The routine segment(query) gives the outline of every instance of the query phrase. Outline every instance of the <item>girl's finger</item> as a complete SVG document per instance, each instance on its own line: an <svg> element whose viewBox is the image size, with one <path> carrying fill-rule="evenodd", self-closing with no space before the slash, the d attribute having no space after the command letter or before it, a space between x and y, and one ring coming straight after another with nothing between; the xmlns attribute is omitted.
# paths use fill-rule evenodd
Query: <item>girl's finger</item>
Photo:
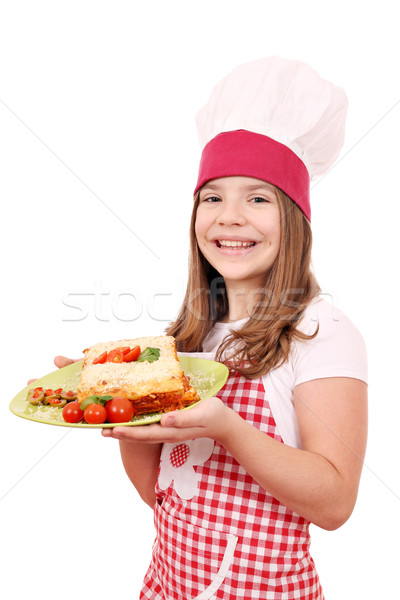
<svg viewBox="0 0 400 600"><path fill-rule="evenodd" d="M59 355L54 358L54 363L58 368L62 368L69 365L79 361L81 359L73 359L60 355Z"/></svg>
<svg viewBox="0 0 400 600"><path fill-rule="evenodd" d="M177 411L174 411L167 414L164 414L161 419L160 424L161 426L166 427L172 427L176 426L176 419Z"/></svg>
<svg viewBox="0 0 400 600"><path fill-rule="evenodd" d="M199 437L200 428L187 428L163 427L159 425L149 425L145 426L125 427L116 427L110 430L110 433L104 436L120 440L127 441L147 443L151 444L158 443L182 441L188 439Z"/></svg>
<svg viewBox="0 0 400 600"><path fill-rule="evenodd" d="M202 411L189 410L191 411L176 411L163 415L160 423L162 427L174 427L179 428L200 427L204 426L204 415Z"/></svg>
<svg viewBox="0 0 400 600"><path fill-rule="evenodd" d="M67 357L60 355L59 355L54 358L54 364L59 368L61 368L69 365L79 361L80 359L71 359ZM38 379L36 378L32 378L27 381L27 385L29 385Z"/></svg>

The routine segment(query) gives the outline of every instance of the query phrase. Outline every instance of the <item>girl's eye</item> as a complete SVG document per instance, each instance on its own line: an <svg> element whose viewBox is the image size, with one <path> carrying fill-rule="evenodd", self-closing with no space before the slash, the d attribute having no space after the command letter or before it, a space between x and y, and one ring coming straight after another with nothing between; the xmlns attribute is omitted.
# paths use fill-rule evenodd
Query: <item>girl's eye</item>
<svg viewBox="0 0 400 600"><path fill-rule="evenodd" d="M203 198L202 202L208 202L212 203L215 202L219 202L220 200L220 198L219 197L211 196L212 197L207 197Z"/></svg>
<svg viewBox="0 0 400 600"><path fill-rule="evenodd" d="M266 203L270 202L270 200L266 198L262 197L256 197L251 199L251 201L255 203Z"/></svg>

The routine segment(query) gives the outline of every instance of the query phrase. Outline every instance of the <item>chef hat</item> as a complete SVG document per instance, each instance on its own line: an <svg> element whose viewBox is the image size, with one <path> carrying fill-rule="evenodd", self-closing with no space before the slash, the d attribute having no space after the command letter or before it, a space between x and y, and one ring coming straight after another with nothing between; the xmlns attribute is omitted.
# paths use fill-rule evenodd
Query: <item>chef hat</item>
<svg viewBox="0 0 400 600"><path fill-rule="evenodd" d="M309 193L310 181L323 174L333 165L344 142L344 131L347 108L347 98L344 91L321 77L305 63L275 56L257 60L238 66L213 89L209 101L197 114L196 120L200 144L203 149L195 192L209 180L220 177L237 175L254 177L268 182L282 189L300 208L309 221L311 216Z"/></svg>

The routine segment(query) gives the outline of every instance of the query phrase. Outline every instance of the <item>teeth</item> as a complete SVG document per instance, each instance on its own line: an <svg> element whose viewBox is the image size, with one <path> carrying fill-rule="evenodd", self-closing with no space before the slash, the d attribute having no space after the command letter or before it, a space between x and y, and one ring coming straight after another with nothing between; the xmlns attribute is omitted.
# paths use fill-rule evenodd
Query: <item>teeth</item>
<svg viewBox="0 0 400 600"><path fill-rule="evenodd" d="M223 240L219 240L219 245L222 247L246 248L253 246L256 242L245 242L239 241Z"/></svg>

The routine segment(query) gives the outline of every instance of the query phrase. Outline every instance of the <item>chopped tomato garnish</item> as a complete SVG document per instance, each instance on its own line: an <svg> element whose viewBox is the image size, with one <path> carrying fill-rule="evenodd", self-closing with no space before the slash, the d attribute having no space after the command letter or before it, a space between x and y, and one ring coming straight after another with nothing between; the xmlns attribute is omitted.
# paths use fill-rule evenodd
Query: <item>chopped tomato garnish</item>
<svg viewBox="0 0 400 600"><path fill-rule="evenodd" d="M61 394L62 392L62 388L57 388L59 389L54 390L54 394Z"/></svg>
<svg viewBox="0 0 400 600"><path fill-rule="evenodd" d="M123 348L117 348L115 349L110 351L107 356L107 362L113 362L118 363L123 362L124 359Z"/></svg>
<svg viewBox="0 0 400 600"><path fill-rule="evenodd" d="M54 393L52 389L46 389L45 391L45 395L48 396L54 395Z"/></svg>
<svg viewBox="0 0 400 600"><path fill-rule="evenodd" d="M39 390L35 390L32 397L35 398L36 398L42 393Z"/></svg>
<svg viewBox="0 0 400 600"><path fill-rule="evenodd" d="M42 392L43 391L43 387L36 387L34 390L35 392L38 391Z"/></svg>
<svg viewBox="0 0 400 600"><path fill-rule="evenodd" d="M50 405L54 406L62 403L67 401L60 398L49 398L49 401Z"/></svg>
<svg viewBox="0 0 400 600"><path fill-rule="evenodd" d="M101 354L94 360L92 364L102 364L106 361L107 357L107 351L106 351Z"/></svg>
<svg viewBox="0 0 400 600"><path fill-rule="evenodd" d="M135 361L137 360L139 356L141 351L139 346L135 346L134 348L130 350L130 352L124 355L124 362L130 362Z"/></svg>
<svg viewBox="0 0 400 600"><path fill-rule="evenodd" d="M67 391L66 394L67 395L71 397L75 395L73 391L71 390L69 391Z"/></svg>

